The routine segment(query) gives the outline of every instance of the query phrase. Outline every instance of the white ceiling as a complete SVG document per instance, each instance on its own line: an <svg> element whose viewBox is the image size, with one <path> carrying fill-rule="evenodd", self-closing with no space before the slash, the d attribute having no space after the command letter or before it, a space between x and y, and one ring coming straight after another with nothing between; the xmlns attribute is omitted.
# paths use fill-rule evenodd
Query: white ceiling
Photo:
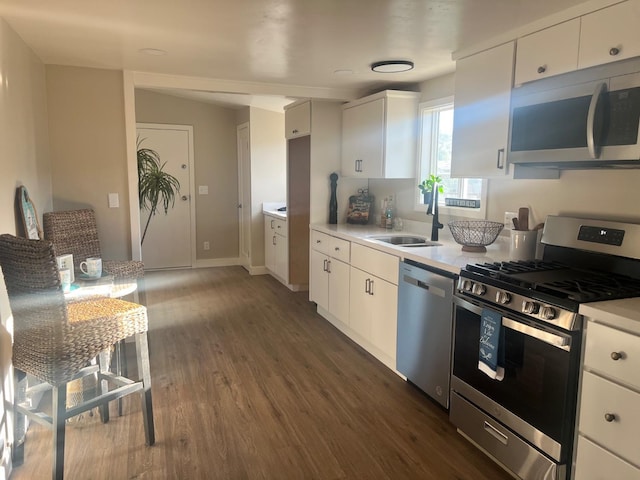
<svg viewBox="0 0 640 480"><path fill-rule="evenodd" d="M138 71L165 74L293 86L372 90L389 86L411 85L453 70L452 52L578 4L584 0L165 0L0 0L0 14L45 63ZM386 59L402 59L415 61L415 70L400 74L383 74L371 72L370 63ZM167 55L157 56L140 53L144 48L163 49ZM259 97L248 95L233 101L248 104L258 101Z"/></svg>

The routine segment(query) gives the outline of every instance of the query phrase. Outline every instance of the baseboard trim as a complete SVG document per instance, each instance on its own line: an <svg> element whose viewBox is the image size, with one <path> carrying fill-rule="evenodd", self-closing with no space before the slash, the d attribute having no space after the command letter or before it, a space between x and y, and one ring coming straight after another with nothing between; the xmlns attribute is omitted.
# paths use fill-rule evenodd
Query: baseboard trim
<svg viewBox="0 0 640 480"><path fill-rule="evenodd" d="M266 266L259 266L243 265L243 267L247 270L250 275L263 275L268 274L270 273Z"/></svg>
<svg viewBox="0 0 640 480"><path fill-rule="evenodd" d="M224 258L208 259L204 259L196 260L196 263L193 268L206 268L213 267L232 266L241 265L241 261L239 257L234 258Z"/></svg>

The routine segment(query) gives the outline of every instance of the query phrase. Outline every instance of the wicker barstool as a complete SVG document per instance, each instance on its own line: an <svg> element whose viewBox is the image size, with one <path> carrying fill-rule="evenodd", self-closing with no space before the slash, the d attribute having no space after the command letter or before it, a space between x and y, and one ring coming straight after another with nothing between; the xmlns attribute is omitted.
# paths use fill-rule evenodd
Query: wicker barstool
<svg viewBox="0 0 640 480"><path fill-rule="evenodd" d="M57 255L73 254L74 268L78 273L80 263L89 257L102 257L95 214L92 209L49 212L43 213L43 231L45 239L52 242ZM113 275L116 280L123 279L136 279L144 277L144 266L141 261L129 260L103 260L103 270L107 273Z"/></svg>
<svg viewBox="0 0 640 480"><path fill-rule="evenodd" d="M109 419L108 402L136 392L141 393L143 421L147 445L153 445L155 441L151 394L151 385L147 337L148 321L145 307L134 303L108 298L98 298L66 304L61 286L54 250L50 241L25 239L6 234L0 236L0 260L14 321L13 365L15 369L28 374L45 383L37 385L33 389L41 390L45 387L52 390L52 417L27 404L21 404L14 397L14 411L16 415L25 415L31 420L53 429L53 479L63 479L64 461L65 420L98 406L104 423ZM113 344L135 334L139 380L133 380L108 372L108 352ZM67 383L87 375L97 375L101 394L69 409L66 405ZM99 364L86 366L97 356Z"/></svg>

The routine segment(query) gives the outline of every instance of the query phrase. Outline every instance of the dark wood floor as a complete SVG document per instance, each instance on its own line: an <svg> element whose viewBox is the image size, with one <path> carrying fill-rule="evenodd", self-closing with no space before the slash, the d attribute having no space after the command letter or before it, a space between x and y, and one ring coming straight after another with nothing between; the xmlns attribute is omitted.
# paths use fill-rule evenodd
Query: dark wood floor
<svg viewBox="0 0 640 480"><path fill-rule="evenodd" d="M456 432L448 420L447 413L411 385L402 380L317 315L307 293L293 293L268 276L250 277L242 267L204 269L149 273L146 280L150 320L150 349L157 445L145 447L138 396L125 399L123 417L117 417L113 403L111 421L103 426L95 416L67 426L66 475L70 479L363 479L458 479L491 480L511 478ZM51 434L37 425L32 425L27 436L25 463L14 470L13 480L50 478L51 469Z"/></svg>

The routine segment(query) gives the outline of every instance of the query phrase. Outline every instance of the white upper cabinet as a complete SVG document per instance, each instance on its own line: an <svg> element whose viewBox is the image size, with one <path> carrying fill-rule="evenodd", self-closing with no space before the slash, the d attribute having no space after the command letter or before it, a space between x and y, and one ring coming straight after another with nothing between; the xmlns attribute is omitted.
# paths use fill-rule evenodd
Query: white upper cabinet
<svg viewBox="0 0 640 480"><path fill-rule="evenodd" d="M581 22L580 45L578 61L578 68L585 68L633 57L640 55L640 0L630 0L592 13L582 17Z"/></svg>
<svg viewBox="0 0 640 480"><path fill-rule="evenodd" d="M503 177L507 171L506 158L508 138L511 88L513 83L514 53L514 41L499 46L456 61L454 114L454 128L453 133L451 177L481 178Z"/></svg>
<svg viewBox="0 0 640 480"><path fill-rule="evenodd" d="M515 73L515 84L519 85L526 82L564 73L575 70L578 65L578 58L580 27L580 19L576 18L518 39L517 48L517 55Z"/></svg>
<svg viewBox="0 0 640 480"><path fill-rule="evenodd" d="M546 77L604 64L633 57L640 56L640 35L637 30L640 23L640 0L628 0L544 29L518 39L515 78L516 85Z"/></svg>
<svg viewBox="0 0 640 480"><path fill-rule="evenodd" d="M384 91L343 105L342 146L342 175L351 177L374 178L413 178L415 174L415 164L417 125L417 105L421 94L412 92Z"/></svg>
<svg viewBox="0 0 640 480"><path fill-rule="evenodd" d="M287 139L308 135L311 133L311 101L308 100L301 103L294 104L290 106L285 107L285 135Z"/></svg>

